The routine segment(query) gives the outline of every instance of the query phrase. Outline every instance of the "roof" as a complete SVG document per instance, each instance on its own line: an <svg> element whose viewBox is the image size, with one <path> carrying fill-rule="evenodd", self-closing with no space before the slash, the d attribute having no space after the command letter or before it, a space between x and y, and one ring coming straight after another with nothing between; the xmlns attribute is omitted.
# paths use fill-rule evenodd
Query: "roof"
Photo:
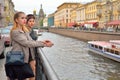
<svg viewBox="0 0 120 80"><path fill-rule="evenodd" d="M104 41L90 41L87 43L92 44L104 47L111 47L112 43Z"/></svg>
<svg viewBox="0 0 120 80"><path fill-rule="evenodd" d="M110 42L115 43L120 45L120 40L110 40Z"/></svg>

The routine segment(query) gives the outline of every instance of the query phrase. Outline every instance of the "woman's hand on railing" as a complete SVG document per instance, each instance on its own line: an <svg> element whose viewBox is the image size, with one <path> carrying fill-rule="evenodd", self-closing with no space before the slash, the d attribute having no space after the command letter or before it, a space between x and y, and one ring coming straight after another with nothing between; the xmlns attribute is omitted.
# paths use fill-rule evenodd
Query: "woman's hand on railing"
<svg viewBox="0 0 120 80"><path fill-rule="evenodd" d="M46 40L44 41L43 41L45 45L45 47L52 47L54 45L50 40Z"/></svg>

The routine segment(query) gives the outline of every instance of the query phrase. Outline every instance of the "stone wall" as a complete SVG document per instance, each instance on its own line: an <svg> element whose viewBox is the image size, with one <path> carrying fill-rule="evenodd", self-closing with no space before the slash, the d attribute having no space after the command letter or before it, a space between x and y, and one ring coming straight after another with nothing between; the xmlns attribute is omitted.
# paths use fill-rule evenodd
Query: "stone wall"
<svg viewBox="0 0 120 80"><path fill-rule="evenodd" d="M49 29L50 32L59 34L70 37L75 38L81 40L87 41L92 40L100 40L104 41L115 40L120 40L120 33L110 32L99 32L95 31L97 32L93 31L95 32L91 31L84 31L74 30L60 29Z"/></svg>

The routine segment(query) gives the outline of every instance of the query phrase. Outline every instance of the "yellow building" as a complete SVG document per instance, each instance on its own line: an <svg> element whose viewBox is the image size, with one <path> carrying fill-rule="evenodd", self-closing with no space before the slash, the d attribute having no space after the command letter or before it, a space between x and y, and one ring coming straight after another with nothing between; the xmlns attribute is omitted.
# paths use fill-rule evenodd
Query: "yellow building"
<svg viewBox="0 0 120 80"><path fill-rule="evenodd" d="M0 27L4 27L4 0L0 0Z"/></svg>
<svg viewBox="0 0 120 80"><path fill-rule="evenodd" d="M80 3L64 3L57 7L57 11L55 13L55 18L54 16L55 20L54 18L55 22L54 21L55 25L55 26L60 27L64 27L68 26L69 22L70 23L85 24L86 25L94 27L94 26L98 28L104 28L106 24L112 21L114 21L118 20L120 24L120 0L97 0L93 1L83 5L80 5ZM79 4L79 8L78 6ZM118 26L118 23L117 24Z"/></svg>
<svg viewBox="0 0 120 80"><path fill-rule="evenodd" d="M86 9L85 11L86 17L86 22L94 21L98 21L97 18L96 14L97 12L97 8L96 7L98 3L97 1L92 1L94 2L88 3L85 5Z"/></svg>
<svg viewBox="0 0 120 80"><path fill-rule="evenodd" d="M79 8L76 9L76 22L81 26L83 26L91 28L95 27L99 27L99 19L98 14L97 16L99 2L97 1L93 1L88 3L87 3L83 5L80 5Z"/></svg>
<svg viewBox="0 0 120 80"><path fill-rule="evenodd" d="M68 23L72 22L71 21L70 15L70 11L78 5L76 4L80 4L78 3L65 3L61 4L61 5L57 7L57 11L55 13L54 19L55 23L54 21L56 27L67 27Z"/></svg>
<svg viewBox="0 0 120 80"><path fill-rule="evenodd" d="M59 18L57 11L55 11L54 16L54 25L55 27L59 27L59 20L58 16Z"/></svg>
<svg viewBox="0 0 120 80"><path fill-rule="evenodd" d="M81 27L82 25L82 23L83 25L86 19L85 16L86 16L85 13L85 5L80 5L82 6L78 6L80 7L76 9L76 19L77 25L78 23Z"/></svg>
<svg viewBox="0 0 120 80"><path fill-rule="evenodd" d="M5 19L4 17L5 21L4 19L5 23L5 26L9 25L9 23L13 23L13 17L15 12L14 7L14 2L13 4L12 0L4 0L5 2L4 1L5 5L4 3L5 7L4 11L5 15Z"/></svg>
<svg viewBox="0 0 120 80"><path fill-rule="evenodd" d="M102 2L101 1L97 7L98 9L97 15L99 19L99 23L100 27L106 27L106 24L110 24L108 23L112 24L109 22L114 21L118 21L117 24L116 22L113 23L116 23L116 24L117 26L120 22L120 21L117 20L120 20L120 0L113 0L109 1L109 0L108 1L104 0Z"/></svg>
<svg viewBox="0 0 120 80"><path fill-rule="evenodd" d="M70 11L70 23L68 23L68 27L75 25L75 26L79 24L77 21L77 9L83 4L77 4L77 6Z"/></svg>

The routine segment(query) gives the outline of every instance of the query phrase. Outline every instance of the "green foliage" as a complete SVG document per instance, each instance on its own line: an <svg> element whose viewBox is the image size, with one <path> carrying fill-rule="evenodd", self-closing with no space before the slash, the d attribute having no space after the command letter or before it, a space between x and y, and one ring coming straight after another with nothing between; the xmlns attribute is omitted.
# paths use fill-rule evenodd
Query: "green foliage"
<svg viewBox="0 0 120 80"><path fill-rule="evenodd" d="M44 19L40 20L40 26L43 26L43 20Z"/></svg>

